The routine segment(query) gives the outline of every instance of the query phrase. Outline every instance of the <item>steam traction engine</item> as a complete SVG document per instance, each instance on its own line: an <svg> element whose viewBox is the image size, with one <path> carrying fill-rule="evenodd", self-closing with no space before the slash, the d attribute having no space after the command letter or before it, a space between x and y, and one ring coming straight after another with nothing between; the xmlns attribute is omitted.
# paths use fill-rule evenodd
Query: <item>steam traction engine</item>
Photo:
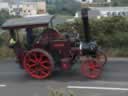
<svg viewBox="0 0 128 96"><path fill-rule="evenodd" d="M88 25L88 9L86 9L88 8L82 9L82 18L84 27L85 35L85 40L82 41L78 36L77 36L72 39L71 40L70 36L64 35L60 33L54 29L48 26L51 24L52 26L52 21L54 17L53 15L43 16L31 17L16 19L9 20L2 25L3 29L7 29L10 30L10 35L11 35L10 39L16 42L11 45L11 48L13 48L17 58L20 64L31 77L38 79L43 79L47 78L56 70L62 71L66 71L71 70L72 66L76 63L73 61L80 59L81 63L80 66L81 73L85 76L91 79L95 79L99 77L101 75L104 64L108 61L105 55L98 47L95 41L90 40L90 37ZM25 29L26 33L26 41L28 41L24 44L22 44L19 38L20 38L19 32L16 32L20 29ZM43 27L44 31L38 36L34 36L33 31L33 29L39 27Z"/></svg>

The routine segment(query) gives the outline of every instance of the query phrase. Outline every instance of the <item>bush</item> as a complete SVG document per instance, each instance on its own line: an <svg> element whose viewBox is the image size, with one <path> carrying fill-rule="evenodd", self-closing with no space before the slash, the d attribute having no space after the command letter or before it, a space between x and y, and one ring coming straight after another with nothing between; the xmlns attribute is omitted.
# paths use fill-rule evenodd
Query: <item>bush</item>
<svg viewBox="0 0 128 96"><path fill-rule="evenodd" d="M3 40L0 36L0 46L2 46L3 42Z"/></svg>
<svg viewBox="0 0 128 96"><path fill-rule="evenodd" d="M14 55L14 54L13 50L9 49L7 46L4 46L0 47L0 58L2 58L13 57Z"/></svg>
<svg viewBox="0 0 128 96"><path fill-rule="evenodd" d="M0 34L0 58L11 57L15 56L14 55L14 53L12 49L8 48L9 32L8 34L8 32L4 32Z"/></svg>

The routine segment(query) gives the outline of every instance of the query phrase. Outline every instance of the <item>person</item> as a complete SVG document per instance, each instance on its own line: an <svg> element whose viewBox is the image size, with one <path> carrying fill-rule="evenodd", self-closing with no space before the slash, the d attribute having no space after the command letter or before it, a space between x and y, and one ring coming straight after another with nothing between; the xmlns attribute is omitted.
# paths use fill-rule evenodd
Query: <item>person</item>
<svg viewBox="0 0 128 96"><path fill-rule="evenodd" d="M9 41L9 48L14 48L14 47L16 44L16 40L13 39L15 38L11 38Z"/></svg>

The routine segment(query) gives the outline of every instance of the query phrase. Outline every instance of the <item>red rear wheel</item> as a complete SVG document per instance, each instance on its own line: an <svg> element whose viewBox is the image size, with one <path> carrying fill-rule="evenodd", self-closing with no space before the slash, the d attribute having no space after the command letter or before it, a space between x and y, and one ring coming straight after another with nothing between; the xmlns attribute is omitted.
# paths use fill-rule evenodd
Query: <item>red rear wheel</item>
<svg viewBox="0 0 128 96"><path fill-rule="evenodd" d="M51 75L53 68L53 60L50 55L46 52L42 50L38 49L34 49L30 51L25 55L24 60L24 67L25 69L29 74L31 76L34 78L39 79L43 79L49 77Z"/></svg>
<svg viewBox="0 0 128 96"><path fill-rule="evenodd" d="M93 59L89 60L86 60L81 66L81 71L84 76L91 79L96 79L100 77L102 70L101 66L99 65L101 64L99 64Z"/></svg>

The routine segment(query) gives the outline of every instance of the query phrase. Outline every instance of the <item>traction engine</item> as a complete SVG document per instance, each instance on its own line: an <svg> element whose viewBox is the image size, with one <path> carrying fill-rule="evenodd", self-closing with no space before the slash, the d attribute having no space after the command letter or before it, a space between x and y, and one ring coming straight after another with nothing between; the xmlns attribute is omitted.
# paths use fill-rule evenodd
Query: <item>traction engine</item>
<svg viewBox="0 0 128 96"><path fill-rule="evenodd" d="M84 29L84 35L85 39L83 40L77 38L78 36L78 32L76 38L75 36L73 40L71 40L70 36L66 36L60 33L54 29L49 27L49 22L52 26L52 19L55 17L51 15L47 16L31 17L17 19L9 20L2 25L3 29L7 29L10 30L11 39L13 39L17 42L10 47L13 48L19 63L31 77L38 79L43 79L47 78L52 75L53 72L57 70L58 71L66 71L71 70L77 59L78 60L79 59L81 64L79 64L80 66L81 73L88 78L92 79L96 79L100 77L103 69L104 65L107 61L107 58L103 51L98 47L96 41L93 41L89 38L91 38L89 30L88 17L88 8L83 8L81 11L82 18ZM27 41L26 45L28 46L23 47L19 39L19 34L15 31L20 29L25 29L26 33ZM44 30L39 36L35 37L34 37L32 28L42 27L43 25L44 29Z"/></svg>

